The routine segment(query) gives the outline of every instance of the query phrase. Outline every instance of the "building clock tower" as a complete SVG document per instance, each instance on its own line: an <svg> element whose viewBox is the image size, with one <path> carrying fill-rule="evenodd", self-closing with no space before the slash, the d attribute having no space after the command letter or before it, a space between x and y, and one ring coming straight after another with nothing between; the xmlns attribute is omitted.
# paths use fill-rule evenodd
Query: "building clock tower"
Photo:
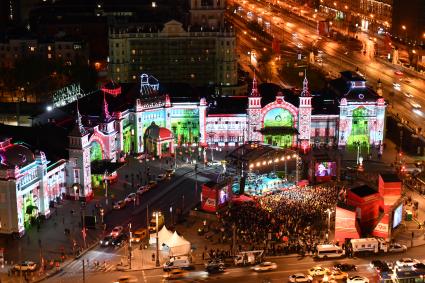
<svg viewBox="0 0 425 283"><path fill-rule="evenodd" d="M308 88L308 81L306 75L303 82L303 89L299 98L300 102L299 105L299 135L298 139L299 143L298 145L304 152L310 149L311 125L311 114L312 110L311 101L312 98Z"/></svg>
<svg viewBox="0 0 425 283"><path fill-rule="evenodd" d="M254 73L251 93L248 99L247 120L248 126L247 124L248 134L248 141L262 141L262 136L260 132L261 127L261 97L257 87L257 81Z"/></svg>

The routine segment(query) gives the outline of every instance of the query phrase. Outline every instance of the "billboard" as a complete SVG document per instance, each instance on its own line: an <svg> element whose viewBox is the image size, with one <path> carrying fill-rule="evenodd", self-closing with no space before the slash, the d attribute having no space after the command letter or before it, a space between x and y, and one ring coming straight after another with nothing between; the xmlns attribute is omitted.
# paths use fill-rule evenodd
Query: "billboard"
<svg viewBox="0 0 425 283"><path fill-rule="evenodd" d="M315 176L317 177L321 177L330 176L332 177L336 176L336 162L317 162L315 165Z"/></svg>
<svg viewBox="0 0 425 283"><path fill-rule="evenodd" d="M402 219L403 208L401 203L394 211L393 214L393 222L392 227L393 229L397 227L397 226L401 223Z"/></svg>

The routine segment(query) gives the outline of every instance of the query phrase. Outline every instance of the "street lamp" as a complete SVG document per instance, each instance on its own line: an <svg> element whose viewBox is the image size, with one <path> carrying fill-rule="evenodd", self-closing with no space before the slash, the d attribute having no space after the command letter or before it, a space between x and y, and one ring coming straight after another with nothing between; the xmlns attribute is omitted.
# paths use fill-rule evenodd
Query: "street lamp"
<svg viewBox="0 0 425 283"><path fill-rule="evenodd" d="M105 204L108 205L108 180L107 175L108 177L108 172L109 171L105 170L104 175L105 192Z"/></svg>
<svg viewBox="0 0 425 283"><path fill-rule="evenodd" d="M129 229L129 244L128 248L129 252L129 268L131 271L132 265L132 233L131 229L132 227L131 221L128 225ZM157 238L158 240L158 235Z"/></svg>
<svg viewBox="0 0 425 283"><path fill-rule="evenodd" d="M330 208L329 208L324 211L328 213L328 224L326 237L326 241L330 240L329 239L330 229L330 221L331 221L330 219L332 211Z"/></svg>
<svg viewBox="0 0 425 283"><path fill-rule="evenodd" d="M160 266L159 257L159 241L158 228L159 230L158 223L159 220L158 220L161 215L161 213L160 211L157 211L153 212L153 217L155 217L156 227L156 267L158 267Z"/></svg>

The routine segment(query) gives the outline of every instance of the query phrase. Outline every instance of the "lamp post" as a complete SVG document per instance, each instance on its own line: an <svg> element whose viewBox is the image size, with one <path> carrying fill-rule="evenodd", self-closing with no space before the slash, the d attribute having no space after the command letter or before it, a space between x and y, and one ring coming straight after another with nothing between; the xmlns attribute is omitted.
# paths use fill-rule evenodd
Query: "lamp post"
<svg viewBox="0 0 425 283"><path fill-rule="evenodd" d="M156 267L158 267L160 266L159 257L159 243L158 226L159 216L161 216L161 212L160 211L156 211L152 213L155 218L156 226Z"/></svg>
<svg viewBox="0 0 425 283"><path fill-rule="evenodd" d="M100 208L101 223L104 224L104 208Z"/></svg>
<svg viewBox="0 0 425 283"><path fill-rule="evenodd" d="M177 158L176 159L177 155L177 144L175 144L173 145L174 149L174 170L176 170L177 166L176 160Z"/></svg>
<svg viewBox="0 0 425 283"><path fill-rule="evenodd" d="M129 263L129 268L131 271L132 267L132 233L131 228L132 230L132 226L131 221L128 225L129 229L129 244L128 248L129 252L129 259L128 257ZM158 233L157 235L157 241L158 239Z"/></svg>
<svg viewBox="0 0 425 283"><path fill-rule="evenodd" d="M108 205L108 182L107 175L108 177L108 172L109 171L105 170L104 175L105 191L105 204Z"/></svg>
<svg viewBox="0 0 425 283"><path fill-rule="evenodd" d="M330 221L331 221L330 219L332 211L332 210L328 208L329 209L327 209L324 211L328 213L328 224L326 237L326 241L330 240L329 239L330 229Z"/></svg>
<svg viewBox="0 0 425 283"><path fill-rule="evenodd" d="M402 25L402 28L404 32L405 38L406 44L407 42L407 27L404 25Z"/></svg>

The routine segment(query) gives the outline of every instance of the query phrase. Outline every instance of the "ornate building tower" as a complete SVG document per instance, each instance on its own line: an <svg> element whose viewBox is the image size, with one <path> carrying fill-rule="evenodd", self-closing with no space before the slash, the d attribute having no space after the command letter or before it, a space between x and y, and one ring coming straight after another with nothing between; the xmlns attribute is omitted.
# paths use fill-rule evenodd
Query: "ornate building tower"
<svg viewBox="0 0 425 283"><path fill-rule="evenodd" d="M262 141L262 136L260 132L261 127L261 97L257 87L257 81L254 73L251 93L248 99L247 120L248 126L247 124L248 132L248 141Z"/></svg>
<svg viewBox="0 0 425 283"><path fill-rule="evenodd" d="M69 140L68 153L69 151L69 161L66 167L67 172L66 176L68 184L74 184L69 188L67 188L67 195L72 198L79 199L79 198L88 199L92 198L91 178L91 174L89 134L83 126L81 119L81 115L78 108L78 100L77 103L75 124L68 136Z"/></svg>
<svg viewBox="0 0 425 283"><path fill-rule="evenodd" d="M108 104L106 98L106 94L104 93L102 108L101 114L99 118L99 130L104 136L103 159L110 159L113 161L115 161L117 157L117 145L116 138L117 132L115 129L115 118L110 115L108 108Z"/></svg>
<svg viewBox="0 0 425 283"><path fill-rule="evenodd" d="M303 83L303 89L299 98L300 101L299 106L299 135L298 139L299 141L299 145L303 151L307 151L310 147L311 127L311 114L312 110L311 101L312 98L308 88L308 82L306 74Z"/></svg>

